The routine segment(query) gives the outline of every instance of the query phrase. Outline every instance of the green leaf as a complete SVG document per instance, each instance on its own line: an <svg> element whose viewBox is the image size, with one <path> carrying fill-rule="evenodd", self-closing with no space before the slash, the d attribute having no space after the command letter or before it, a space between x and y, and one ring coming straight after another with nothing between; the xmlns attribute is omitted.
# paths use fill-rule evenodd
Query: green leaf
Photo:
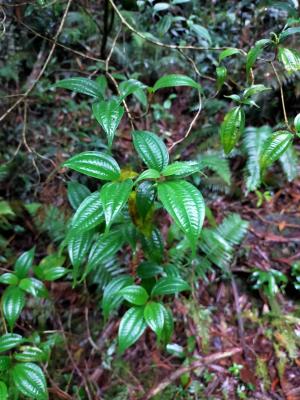
<svg viewBox="0 0 300 400"><path fill-rule="evenodd" d="M243 109L239 106L233 108L226 114L220 130L221 140L225 154L229 154L235 146L244 130L245 122L245 114Z"/></svg>
<svg viewBox="0 0 300 400"><path fill-rule="evenodd" d="M148 255L149 259L155 261L159 263L162 262L164 254L164 245L162 237L160 232L159 229L155 228L151 232L150 236L143 236L142 239L142 243L143 251Z"/></svg>
<svg viewBox="0 0 300 400"><path fill-rule="evenodd" d="M144 279L148 279L160 274L164 273L164 269L156 263L149 261L144 261L138 266L137 270L137 274L140 278Z"/></svg>
<svg viewBox="0 0 300 400"><path fill-rule="evenodd" d="M3 400L7 400L8 398L8 392L6 384L2 381L0 381L0 399Z"/></svg>
<svg viewBox="0 0 300 400"><path fill-rule="evenodd" d="M138 177L135 182L136 183L140 182L141 180L152 179L156 179L160 178L160 174L157 170L153 169L149 169L144 171L138 176Z"/></svg>
<svg viewBox="0 0 300 400"><path fill-rule="evenodd" d="M244 90L243 95L246 99L247 98L262 92L265 91L270 90L270 88L268 88L261 84L256 84L258 85L253 85L249 87Z"/></svg>
<svg viewBox="0 0 300 400"><path fill-rule="evenodd" d="M199 37L206 40L210 45L212 42L211 37L208 30L204 27L198 24L190 23L189 22L189 26L192 31Z"/></svg>
<svg viewBox="0 0 300 400"><path fill-rule="evenodd" d="M148 299L148 295L146 291L142 286L134 285L129 285L131 286L127 286L120 291L120 293L124 298L126 300L131 303L135 305L144 305L147 301Z"/></svg>
<svg viewBox="0 0 300 400"><path fill-rule="evenodd" d="M22 343L23 343L24 340L22 336L18 334L8 333L1 336L0 337L0 353L2 353L14 348Z"/></svg>
<svg viewBox="0 0 300 400"><path fill-rule="evenodd" d="M41 362L46 361L45 353L40 349L36 347L30 346L22 346L20 350L22 350L22 353L15 353L14 355L14 359L20 362Z"/></svg>
<svg viewBox="0 0 300 400"><path fill-rule="evenodd" d="M181 161L183 162L178 161L171 164L167 166L163 169L162 174L164 176L168 176L185 177L200 171L199 163L195 161Z"/></svg>
<svg viewBox="0 0 300 400"><path fill-rule="evenodd" d="M84 232L90 230L104 221L104 215L102 203L100 197L100 192L96 191L86 198L80 205L72 219L71 224L71 233L78 232Z"/></svg>
<svg viewBox="0 0 300 400"><path fill-rule="evenodd" d="M298 114L297 115L294 120L294 124L296 132L299 133L300 133L300 113Z"/></svg>
<svg viewBox="0 0 300 400"><path fill-rule="evenodd" d="M65 261L65 257L60 255L56 253L49 255L42 259L42 260L39 265L34 268L34 272L35 274L40 280L53 281L60 278L70 271L69 270L65 268L62 267Z"/></svg>
<svg viewBox="0 0 300 400"><path fill-rule="evenodd" d="M165 309L163 305L159 303L155 302L150 302L145 306L144 313L144 318L147 324L157 335L159 337L161 336L164 326Z"/></svg>
<svg viewBox="0 0 300 400"><path fill-rule="evenodd" d="M8 370L11 364L11 360L10 356L5 355L1 355L3 356L0 356L0 372L4 372Z"/></svg>
<svg viewBox="0 0 300 400"><path fill-rule="evenodd" d="M20 287L10 286L4 292L2 298L2 307L4 316L7 321L10 328L12 330L23 309L25 305L25 295L24 291L19 288Z"/></svg>
<svg viewBox="0 0 300 400"><path fill-rule="evenodd" d="M124 107L120 106L118 101L112 99L108 101L103 101L92 104L93 114L96 119L103 129L106 134L108 141L108 146L111 148L115 133L124 114Z"/></svg>
<svg viewBox="0 0 300 400"><path fill-rule="evenodd" d="M300 53L295 50L293 50L285 48L279 48L278 53L278 58L280 62L282 62L285 68L288 72L295 72L300 70Z"/></svg>
<svg viewBox="0 0 300 400"><path fill-rule="evenodd" d="M64 163L63 162L63 166L67 167L76 171L83 174L102 180L117 180L120 176L120 170L119 166L115 160L110 156L104 153L95 151L87 151L74 156Z"/></svg>
<svg viewBox="0 0 300 400"><path fill-rule="evenodd" d="M46 381L44 374L42 370L38 365L31 363L19 363L14 366L11 373L13 382L16 387L23 395L28 396L35 399L42 400L48 399L48 395Z"/></svg>
<svg viewBox="0 0 300 400"><path fill-rule="evenodd" d="M124 242L122 233L119 231L115 231L108 234L104 234L100 235L99 239L95 242L91 249L88 257L87 266L84 275L84 277L93 270L108 260L115 254L119 251Z"/></svg>
<svg viewBox="0 0 300 400"><path fill-rule="evenodd" d="M279 38L280 43L290 36L296 34L300 33L300 27L292 27L290 28L289 28L280 33Z"/></svg>
<svg viewBox="0 0 300 400"><path fill-rule="evenodd" d="M6 284L9 285L17 285L19 281L18 277L15 274L11 273L7 272L9 273L5 273L0 276L0 283Z"/></svg>
<svg viewBox="0 0 300 400"><path fill-rule="evenodd" d="M72 208L76 210L86 197L88 197L91 193L89 189L86 186L79 183L75 181L71 181L68 183L67 196L68 194L68 199L72 207Z"/></svg>
<svg viewBox="0 0 300 400"><path fill-rule="evenodd" d="M260 157L260 166L262 170L263 170L272 165L275 161L279 159L282 154L286 151L290 144L293 138L293 136L290 132L286 131L278 131L274 133L264 142Z"/></svg>
<svg viewBox="0 0 300 400"><path fill-rule="evenodd" d="M224 84L227 77L227 68L224 66L220 66L216 67L217 85L217 90L219 91L222 87Z"/></svg>
<svg viewBox="0 0 300 400"><path fill-rule="evenodd" d="M121 82L119 86L119 88L121 95L121 100L125 99L128 96L132 94L135 94L141 90L146 88L147 86L141 82L137 80L133 79L129 79L129 80Z"/></svg>
<svg viewBox="0 0 300 400"><path fill-rule="evenodd" d="M21 279L27 276L28 273L33 264L34 256L35 252L35 248L32 248L32 249L28 251L21 254L19 258L15 261L14 269L18 277Z"/></svg>
<svg viewBox="0 0 300 400"><path fill-rule="evenodd" d="M102 302L102 306L104 317L106 320L110 313L120 305L123 299L120 294L120 290L125 287L131 285L133 282L133 277L128 275L124 275L113 279L105 288L104 290Z"/></svg>
<svg viewBox="0 0 300 400"><path fill-rule="evenodd" d="M247 78L249 78L250 71L253 67L257 59L260 55L262 52L265 46L272 43L271 40L267 39L262 39L255 43L255 46L248 52L246 62L246 70Z"/></svg>
<svg viewBox="0 0 300 400"><path fill-rule="evenodd" d="M100 194L100 198L102 202L106 224L106 230L109 230L111 225L119 213L126 204L133 186L133 182L129 179L121 182L113 182L105 184L101 189Z"/></svg>
<svg viewBox="0 0 300 400"><path fill-rule="evenodd" d="M90 231L78 233L71 235L68 241L68 251L69 257L73 266L73 284L76 284L78 278L79 268L82 264L86 257L90 248L94 234L94 230L90 230Z"/></svg>
<svg viewBox="0 0 300 400"><path fill-rule="evenodd" d="M158 183L158 197L164 207L187 237L193 250L195 250L196 244L201 231L205 215L205 204L202 195L198 189L191 184L185 181L168 181L170 182Z"/></svg>
<svg viewBox="0 0 300 400"><path fill-rule="evenodd" d="M153 169L160 171L168 165L169 159L169 154L167 149L164 143L158 136L151 132L147 131L134 131L132 134L134 146L139 155L144 162L148 168Z"/></svg>
<svg viewBox="0 0 300 400"><path fill-rule="evenodd" d="M189 291L190 287L187 282L182 279L178 277L164 277L166 278L161 278L155 285L152 290L151 296L165 295L174 294L178 293L182 291Z"/></svg>
<svg viewBox="0 0 300 400"><path fill-rule="evenodd" d="M239 49L235 48L230 48L223 50L219 55L219 62L220 62L226 58L231 57L233 55L238 54L242 54L242 53Z"/></svg>
<svg viewBox="0 0 300 400"><path fill-rule="evenodd" d="M155 195L155 191L152 183L148 181L144 181L137 187L136 194L136 205L139 216L145 219L146 216L152 207L154 203Z"/></svg>
<svg viewBox="0 0 300 400"><path fill-rule="evenodd" d="M86 78L75 77L73 78L65 79L58 82L54 85L54 87L67 89L72 91L90 96L95 97L102 98L103 96L101 88L101 86L96 82Z"/></svg>
<svg viewBox="0 0 300 400"><path fill-rule="evenodd" d="M118 339L119 343L119 349L121 353L122 353L139 339L144 332L146 328L146 324L143 315L144 311L144 307L132 307L126 312L121 320L119 327Z"/></svg>
<svg viewBox="0 0 300 400"><path fill-rule="evenodd" d="M20 281L19 286L21 289L35 297L39 297L44 298L48 296L48 292L45 286L41 281L34 278L25 278Z"/></svg>
<svg viewBox="0 0 300 400"><path fill-rule="evenodd" d="M180 86L188 86L200 90L202 86L191 78L185 75L175 74L171 74L162 77L156 82L153 88L153 92L155 92L160 89L165 88Z"/></svg>
<svg viewBox="0 0 300 400"><path fill-rule="evenodd" d="M161 338L164 344L166 344L170 342L174 329L174 322L172 313L170 309L164 307L163 312L164 310L164 325L163 329L161 333Z"/></svg>

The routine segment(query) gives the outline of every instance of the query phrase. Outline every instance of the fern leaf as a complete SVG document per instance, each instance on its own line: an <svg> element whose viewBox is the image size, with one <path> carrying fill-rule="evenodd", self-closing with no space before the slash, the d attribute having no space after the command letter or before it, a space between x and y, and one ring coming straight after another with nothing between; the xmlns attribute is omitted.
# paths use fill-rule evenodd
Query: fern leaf
<svg viewBox="0 0 300 400"><path fill-rule="evenodd" d="M209 153L202 155L199 159L199 164L201 169L203 169L207 168L215 172L227 185L231 185L231 173L230 171L228 159L223 157L221 153L217 152L218 153Z"/></svg>
<svg viewBox="0 0 300 400"><path fill-rule="evenodd" d="M272 132L272 129L266 125L259 128L253 127L248 127L244 133L243 146L248 158L247 160L245 176L247 192L256 190L261 183L261 174L259 162L260 155L263 143Z"/></svg>
<svg viewBox="0 0 300 400"><path fill-rule="evenodd" d="M289 182L293 181L299 174L299 160L296 151L294 147L290 146L282 155L279 159L283 170L286 175Z"/></svg>

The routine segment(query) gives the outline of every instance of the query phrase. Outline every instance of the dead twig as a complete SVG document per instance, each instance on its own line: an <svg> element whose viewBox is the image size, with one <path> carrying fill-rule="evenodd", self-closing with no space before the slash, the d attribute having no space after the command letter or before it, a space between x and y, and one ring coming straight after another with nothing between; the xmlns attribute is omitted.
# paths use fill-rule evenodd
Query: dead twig
<svg viewBox="0 0 300 400"><path fill-rule="evenodd" d="M162 391L168 386L182 375L188 372L190 372L198 368L201 368L220 360L231 357L244 351L240 348L234 348L225 352L219 352L202 358L192 363L188 366L179 368L162 381L157 385L151 389L144 398L144 400L148 400L155 396Z"/></svg>

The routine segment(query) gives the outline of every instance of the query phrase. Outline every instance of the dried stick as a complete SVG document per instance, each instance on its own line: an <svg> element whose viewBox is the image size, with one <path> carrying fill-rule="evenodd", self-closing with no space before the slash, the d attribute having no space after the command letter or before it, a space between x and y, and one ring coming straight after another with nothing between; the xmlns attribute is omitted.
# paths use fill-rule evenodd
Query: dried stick
<svg viewBox="0 0 300 400"><path fill-rule="evenodd" d="M12 111L22 102L23 102L35 87L36 85L43 75L51 59L55 49L57 42L57 40L59 36L62 31L70 6L72 2L72 0L68 0L68 2L62 18L58 29L53 39L53 43L48 55L48 56L40 72L35 80L29 87L26 91L23 96L18 99L0 118L0 122L6 118L10 113Z"/></svg>
<svg viewBox="0 0 300 400"><path fill-rule="evenodd" d="M204 367L217 361L222 359L232 357L232 356L242 352L242 348L234 348L225 352L219 352L202 358L192 363L188 366L180 368L175 371L168 377L163 380L156 386L151 389L147 394L143 400L148 400L150 399L162 391L168 386L182 375L198 368Z"/></svg>

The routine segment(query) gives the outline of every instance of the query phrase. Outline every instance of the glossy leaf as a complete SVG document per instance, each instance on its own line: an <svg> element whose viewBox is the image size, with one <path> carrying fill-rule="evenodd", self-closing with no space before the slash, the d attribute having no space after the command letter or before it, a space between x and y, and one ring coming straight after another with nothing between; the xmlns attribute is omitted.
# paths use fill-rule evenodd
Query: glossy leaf
<svg viewBox="0 0 300 400"><path fill-rule="evenodd" d="M144 279L148 279L160 274L164 273L164 269L156 263L149 261L144 261L138 266L137 270L137 274L140 278Z"/></svg>
<svg viewBox="0 0 300 400"><path fill-rule="evenodd" d="M132 133L133 139L133 143L136 150L141 158L148 167L148 168L153 169L160 171L168 165L169 159L169 154L167 149L163 141L158 136L151 132L145 131L135 131Z"/></svg>
<svg viewBox="0 0 300 400"><path fill-rule="evenodd" d="M53 281L60 278L66 274L69 270L61 266L65 263L65 257L55 253L49 255L42 259L42 260L38 266L34 268L34 272L36 277L41 280L49 281Z"/></svg>
<svg viewBox="0 0 300 400"><path fill-rule="evenodd" d="M0 353L2 353L12 349L23 343L24 340L22 336L18 334L10 333L8 333L1 336L0 337Z"/></svg>
<svg viewBox="0 0 300 400"><path fill-rule="evenodd" d="M8 272L9 273L5 273L0 276L0 283L6 284L9 285L17 285L19 280L17 276L15 274Z"/></svg>
<svg viewBox="0 0 300 400"><path fill-rule="evenodd" d="M115 231L108 234L103 234L99 236L99 237L93 245L90 251L87 262L87 266L84 275L84 277L93 270L108 260L114 255L116 254L123 244L123 234L119 231Z"/></svg>
<svg viewBox="0 0 300 400"><path fill-rule="evenodd" d="M100 197L100 192L96 191L86 198L80 205L73 217L71 223L71 232L84 232L90 230L104 221L104 215L102 203Z"/></svg>
<svg viewBox="0 0 300 400"><path fill-rule="evenodd" d="M235 48L228 48L224 50L219 54L219 62L220 62L226 58L231 57L233 55L237 54L241 54L241 51L239 49Z"/></svg>
<svg viewBox="0 0 300 400"><path fill-rule="evenodd" d="M268 88L261 84L256 84L258 85L253 85L244 90L243 94L245 98L247 98L262 92L265 91L270 90L270 88Z"/></svg>
<svg viewBox="0 0 300 400"><path fill-rule="evenodd" d="M153 301L148 303L145 307L144 312L144 317L145 321L150 328L156 333L158 337L160 337L164 327L164 323L165 311L164 306L161 304Z"/></svg>
<svg viewBox="0 0 300 400"><path fill-rule="evenodd" d="M198 189L191 184L185 181L168 181L170 182L158 183L158 196L164 207L171 216L175 222L187 237L193 250L195 249L197 241L201 231L205 214L205 204L202 195Z"/></svg>
<svg viewBox="0 0 300 400"><path fill-rule="evenodd" d="M185 75L175 74L169 74L171 75L166 75L160 78L155 84L153 88L153 92L155 92L160 89L165 88L180 86L187 86L192 87L199 90L201 89L201 85L199 84L191 78Z"/></svg>
<svg viewBox="0 0 300 400"><path fill-rule="evenodd" d="M280 62L282 62L285 68L288 72L295 72L300 70L300 53L295 50L293 50L285 48L279 48L278 53L278 58Z"/></svg>
<svg viewBox="0 0 300 400"><path fill-rule="evenodd" d="M120 293L124 298L126 300L131 303L135 305L144 305L147 301L148 299L148 295L146 291L142 286L134 285L129 285L131 286L127 286L120 291Z"/></svg>
<svg viewBox="0 0 300 400"><path fill-rule="evenodd" d="M132 307L125 313L121 320L119 327L118 339L119 343L119 349L122 354L128 347L129 347L137 341L144 332L146 328L146 323L145 323L143 314L144 312L144 307Z"/></svg>
<svg viewBox="0 0 300 400"><path fill-rule="evenodd" d="M100 194L100 198L102 202L106 224L106 229L109 230L111 225L115 219L127 202L131 191L133 186L133 182L129 179L121 182L113 182L105 184L101 189Z"/></svg>
<svg viewBox="0 0 300 400"><path fill-rule="evenodd" d="M163 169L162 174L164 176L168 176L185 177L200 171L199 163L194 161L181 161L183 162L178 161L180 162L175 162L167 166Z"/></svg>
<svg viewBox="0 0 300 400"><path fill-rule="evenodd" d="M124 114L124 107L120 106L119 102L114 99L110 99L112 100L98 102L93 104L92 108L93 110L93 114L98 122L101 126L106 134L108 141L109 148L110 146L111 148L115 133Z"/></svg>
<svg viewBox="0 0 300 400"><path fill-rule="evenodd" d="M138 177L135 182L135 183L139 182L143 180L150 179L156 179L160 178L160 174L157 170L153 169L149 169L144 171L138 176Z"/></svg>
<svg viewBox="0 0 300 400"><path fill-rule="evenodd" d="M225 82L227 75L227 68L224 66L219 66L216 68L217 84L217 90L219 91L221 89Z"/></svg>
<svg viewBox="0 0 300 400"><path fill-rule="evenodd" d="M23 352L19 353L15 353L14 355L14 359L20 362L41 362L46 361L45 353L40 348L32 346L21 346L20 350Z"/></svg>
<svg viewBox="0 0 300 400"><path fill-rule="evenodd" d="M40 280L33 278L25 278L20 281L19 286L21 289L35 297L39 297L43 298L48 296L48 292L44 284Z"/></svg>
<svg viewBox="0 0 300 400"><path fill-rule="evenodd" d="M11 364L11 360L10 356L5 355L1 355L0 358L0 372L3 372L8 370Z"/></svg>
<svg viewBox="0 0 300 400"><path fill-rule="evenodd" d="M198 24L190 23L192 24L189 24L190 29L200 38L205 39L210 45L212 42L211 37L208 30L204 27Z"/></svg>
<svg viewBox="0 0 300 400"><path fill-rule="evenodd" d="M119 166L115 160L110 156L104 153L95 151L88 151L76 155L71 158L63 164L64 166L74 170L80 173L102 180L117 180L120 176L120 170Z"/></svg>
<svg viewBox="0 0 300 400"><path fill-rule="evenodd" d="M48 395L46 381L44 374L41 368L37 365L33 363L17 363L13 368L11 373L13 382L16 387L23 395L28 396L34 399L43 400L48 399Z"/></svg>
<svg viewBox="0 0 300 400"><path fill-rule="evenodd" d="M2 299L2 307L4 316L7 321L10 328L12 330L23 309L25 305L25 295L24 291L19 288L20 287L12 286L6 289L3 294Z"/></svg>
<svg viewBox="0 0 300 400"><path fill-rule="evenodd" d="M155 261L159 263L162 262L164 254L164 245L162 236L159 230L160 229L154 228L151 233L150 236L143 236L142 239L142 246L144 251L147 255L149 259Z"/></svg>
<svg viewBox="0 0 300 400"><path fill-rule="evenodd" d="M58 82L54 85L54 87L67 89L78 93L84 94L93 97L103 98L102 93L101 87L98 83L87 78L75 77L73 78L65 79Z"/></svg>
<svg viewBox="0 0 300 400"><path fill-rule="evenodd" d="M286 151L290 144L293 138L293 135L287 131L277 131L268 138L266 140L263 145L260 157L260 166L262 170L263 170L271 165Z"/></svg>
<svg viewBox="0 0 300 400"><path fill-rule="evenodd" d="M8 390L6 384L2 381L0 381L0 399L3 400L7 400L8 398Z"/></svg>
<svg viewBox="0 0 300 400"><path fill-rule="evenodd" d="M144 181L137 187L136 194L136 204L137 210L139 215L144 219L150 210L153 205L155 197L155 191L152 183L148 181Z"/></svg>
<svg viewBox="0 0 300 400"><path fill-rule="evenodd" d="M127 286L132 285L133 281L133 277L128 275L124 275L113 279L105 288L103 295L102 304L103 313L106 320L112 311L120 305L123 299L119 292L123 288Z"/></svg>
<svg viewBox="0 0 300 400"><path fill-rule="evenodd" d="M229 154L235 146L244 130L245 122L245 117L244 110L240 106L232 108L226 115L220 129L221 140L225 154Z"/></svg>
<svg viewBox="0 0 300 400"><path fill-rule="evenodd" d="M70 260L73 266L73 284L76 284L78 277L79 272L79 268L83 263L83 262L87 256L92 243L94 232L93 230L84 232L76 233L70 236L68 240L68 252Z"/></svg>
<svg viewBox="0 0 300 400"><path fill-rule="evenodd" d="M69 183L68 181L68 187L67 191L68 199L73 209L76 210L86 197L88 197L91 193L89 189L84 185L83 185L78 182L74 181L70 181Z"/></svg>
<svg viewBox="0 0 300 400"><path fill-rule="evenodd" d="M156 284L153 288L152 291L151 295L153 296L164 295L174 294L178 293L182 291L186 291L190 290L190 287L187 282L182 279L178 277L167 277L165 278L161 278Z"/></svg>
<svg viewBox="0 0 300 400"><path fill-rule="evenodd" d="M300 27L293 27L286 29L280 33L279 38L280 43L290 36L295 34L299 34L300 32Z"/></svg>
<svg viewBox="0 0 300 400"><path fill-rule="evenodd" d="M266 45L273 43L268 39L262 39L255 43L255 47L251 48L247 55L246 64L246 71L247 77L249 77L250 71L253 67L258 57L259 57L263 50Z"/></svg>
<svg viewBox="0 0 300 400"><path fill-rule="evenodd" d="M121 100L125 99L128 96L132 94L136 94L139 91L146 88L147 86L141 82L137 80L133 79L129 79L129 80L121 82L119 86L119 88L121 95Z"/></svg>
<svg viewBox="0 0 300 400"><path fill-rule="evenodd" d="M32 249L26 252L22 253L16 261L14 267L14 269L17 275L20 279L26 277L29 271L33 264L34 256L35 252L35 248L32 248Z"/></svg>
<svg viewBox="0 0 300 400"><path fill-rule="evenodd" d="M164 310L164 325L163 329L161 333L161 338L164 344L166 344L170 342L174 329L174 322L172 313L170 309L165 307L164 306L163 312Z"/></svg>

